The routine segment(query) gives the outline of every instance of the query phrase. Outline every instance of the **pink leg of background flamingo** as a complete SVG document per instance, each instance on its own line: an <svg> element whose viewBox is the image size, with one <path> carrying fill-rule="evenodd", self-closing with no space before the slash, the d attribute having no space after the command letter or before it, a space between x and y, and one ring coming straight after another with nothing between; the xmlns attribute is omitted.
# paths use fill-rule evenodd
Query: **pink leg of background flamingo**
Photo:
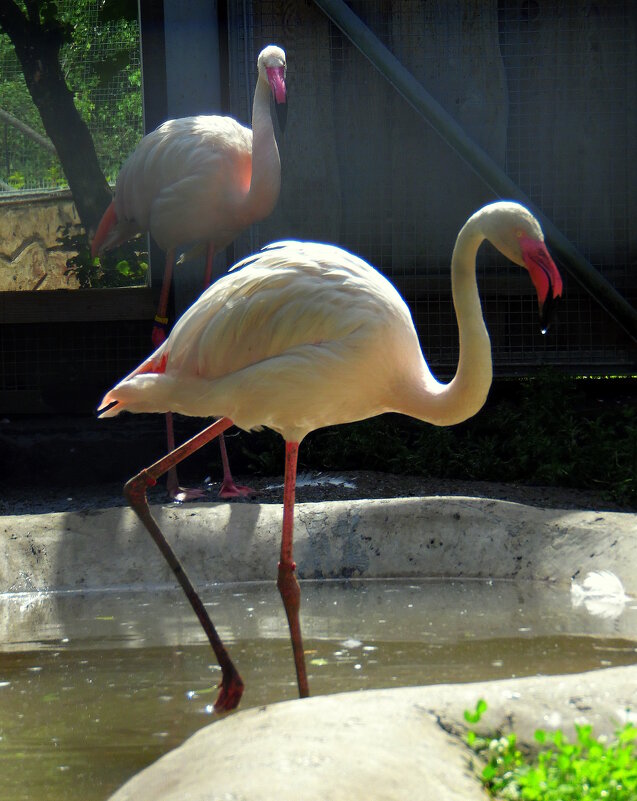
<svg viewBox="0 0 637 801"><path fill-rule="evenodd" d="M158 348L165 340L168 321L167 314L168 301L175 258L175 249L169 249L167 253L164 274L157 311L151 337L154 348ZM246 496L254 493L250 487L243 485L237 485L232 477L224 435L220 433L219 440L223 472L222 483L219 492L219 497L225 499ZM168 471L166 480L167 490L172 499L181 502L197 499L206 495L205 490L197 488L186 488L180 486L177 473L176 466L171 466ZM209 244L207 250L203 289L207 289L212 279L212 270L215 252L213 244ZM168 412L165 417L166 421L167 443L169 452L175 449L174 423L172 412Z"/></svg>

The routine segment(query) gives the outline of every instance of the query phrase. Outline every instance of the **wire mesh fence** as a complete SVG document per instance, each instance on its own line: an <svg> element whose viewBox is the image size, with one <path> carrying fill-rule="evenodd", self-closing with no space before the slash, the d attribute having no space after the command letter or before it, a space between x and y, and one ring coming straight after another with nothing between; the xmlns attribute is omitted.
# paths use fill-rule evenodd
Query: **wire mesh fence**
<svg viewBox="0 0 637 801"><path fill-rule="evenodd" d="M134 148L142 134L141 68L138 21L124 18L103 19L99 10L105 5L96 0L79 3L75 0L60 0L56 3L58 20L70 26L71 38L60 50L60 62L68 84L74 89L75 102L91 132L102 168L109 181L114 181L124 156ZM8 36L0 32L0 74L2 82L0 128L0 195L7 192L59 189L68 185L56 153L46 146L46 134L36 108L31 99L18 58Z"/></svg>
<svg viewBox="0 0 637 801"><path fill-rule="evenodd" d="M67 414L92 412L106 388L125 373L129 366L139 363L148 353L149 333L148 321L119 320L115 323L99 321L23 324L4 324L0 330L2 340L0 348L0 408L3 412L28 413L51 411Z"/></svg>
<svg viewBox="0 0 637 801"><path fill-rule="evenodd" d="M637 302L635 211L637 167L631 151L637 138L637 113L632 97L637 76L636 0L610 0L603 4L503 0L477 4L459 0L443 4L410 0L353 0L349 4L371 31L616 288L631 302ZM395 282L411 308L427 360L442 379L453 373L458 356L457 328L451 295L449 265L456 234L472 211L496 198L492 190L395 90L314 3L279 0L227 0L227 23L230 114L249 125L259 50L269 42L284 46L288 60L289 111L286 132L279 137L283 184L279 203L270 218L242 233L228 258L239 258L276 239L293 238L333 242L366 258ZM535 293L527 276L485 245L478 258L478 278L486 321L491 336L496 374L528 373L545 364L580 373L636 372L634 344L591 296L568 275L557 323L546 337L540 334ZM99 22L97 1L84 4L90 11L83 34L89 45L80 60L66 62L76 84L87 87L77 101L90 125L104 172L111 181L141 136L141 105L138 33L133 22ZM64 182L51 156L9 124L0 122L3 145L0 181L14 189L56 188ZM23 391L38 370L54 377L58 355L36 345L42 330L21 338L18 326L4 332L36 370L20 379L8 347L3 348L5 390ZM0 36L0 67L3 79L2 107L42 133L35 110L27 111L19 66ZM130 325L112 359L104 351L99 358L118 377L147 349L147 327ZM69 350L84 348L75 363L93 359L93 339L72 335ZM24 349L41 353L33 362ZM65 0L57 5L70 11L73 4Z"/></svg>
<svg viewBox="0 0 637 801"><path fill-rule="evenodd" d="M615 287L634 303L636 297L635 236L629 228L636 209L633 188L637 175L630 144L635 140L637 113L630 97L637 73L637 48L633 25L637 3L616 0L603 4L512 2L435 4L412 1L355 0L347 4L429 92ZM457 360L457 333L450 293L449 262L456 234L470 213L496 197L491 189L409 105L313 3L230 2L231 112L248 121L258 51L268 41L282 45L287 51L290 104L287 130L281 140L283 179L281 201L271 217L241 237L235 247L240 256L273 239L292 236L336 242L366 258L394 280L410 304L427 358L443 375L452 371ZM554 329L545 337L539 330L536 299L529 280L486 245L478 257L478 275L498 373L527 372L542 364L560 365L578 371L635 370L634 344L570 275Z"/></svg>

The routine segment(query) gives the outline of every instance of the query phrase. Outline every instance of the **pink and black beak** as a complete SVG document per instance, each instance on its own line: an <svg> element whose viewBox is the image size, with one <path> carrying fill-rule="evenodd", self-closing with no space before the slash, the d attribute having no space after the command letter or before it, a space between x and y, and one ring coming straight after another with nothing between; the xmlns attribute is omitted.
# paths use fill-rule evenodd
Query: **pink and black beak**
<svg viewBox="0 0 637 801"><path fill-rule="evenodd" d="M284 133L287 117L287 91L285 81L285 67L282 66L278 67L267 67L266 70L268 80L274 101L277 118L280 130Z"/></svg>
<svg viewBox="0 0 637 801"><path fill-rule="evenodd" d="M525 237L520 240L523 259L537 292L539 306L541 327L543 334L547 331L554 317L557 300L562 295L563 285L561 276L543 241L529 237Z"/></svg>

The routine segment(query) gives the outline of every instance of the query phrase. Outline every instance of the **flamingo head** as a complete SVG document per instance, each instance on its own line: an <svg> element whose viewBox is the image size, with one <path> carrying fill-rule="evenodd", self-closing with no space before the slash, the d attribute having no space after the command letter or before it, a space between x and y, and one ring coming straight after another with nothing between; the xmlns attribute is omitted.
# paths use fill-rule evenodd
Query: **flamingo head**
<svg viewBox="0 0 637 801"><path fill-rule="evenodd" d="M527 269L537 292L542 332L546 332L554 316L557 299L562 295L563 285L561 276L546 246L540 225L534 216L522 205L512 202L498 202L484 208L486 213L481 221L484 234L499 251L516 264Z"/></svg>
<svg viewBox="0 0 637 801"><path fill-rule="evenodd" d="M285 52L279 46L269 45L260 52L257 63L259 76L268 81L274 102L280 129L284 131L287 115L287 92L285 80L286 74L286 59Z"/></svg>

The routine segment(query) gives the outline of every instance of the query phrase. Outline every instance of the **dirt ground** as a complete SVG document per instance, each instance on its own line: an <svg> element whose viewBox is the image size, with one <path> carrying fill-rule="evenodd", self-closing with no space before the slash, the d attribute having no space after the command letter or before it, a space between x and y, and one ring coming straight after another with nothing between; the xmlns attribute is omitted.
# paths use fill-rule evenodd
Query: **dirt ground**
<svg viewBox="0 0 637 801"><path fill-rule="evenodd" d="M530 505L555 508L627 511L617 505L585 491L546 487L537 487L491 482L478 482L424 478L420 476L407 476L367 471L352 471L354 472L301 474L296 495L299 502L308 502L332 500L429 496L458 496L483 497L523 503ZM245 480L256 491L260 502L281 502L282 488L270 489L273 484L282 484L282 477L276 480L269 479Z"/></svg>
<svg viewBox="0 0 637 801"><path fill-rule="evenodd" d="M620 511L637 511L609 502L603 495L581 490L551 487L538 487L504 483L437 480L368 471L353 471L337 473L300 473L296 496L297 502L428 496L463 496L489 498L516 502L545 508ZM0 498L0 515L77 511L126 505L120 481L72 487L55 486L11 487L5 489ZM237 483L246 483L255 491L253 496L224 502L239 503L282 503L283 477L236 476ZM206 501L218 502L219 483L202 482L198 485L206 491ZM169 500L162 483L149 491L149 501L164 504ZM190 481L189 486L197 485Z"/></svg>

